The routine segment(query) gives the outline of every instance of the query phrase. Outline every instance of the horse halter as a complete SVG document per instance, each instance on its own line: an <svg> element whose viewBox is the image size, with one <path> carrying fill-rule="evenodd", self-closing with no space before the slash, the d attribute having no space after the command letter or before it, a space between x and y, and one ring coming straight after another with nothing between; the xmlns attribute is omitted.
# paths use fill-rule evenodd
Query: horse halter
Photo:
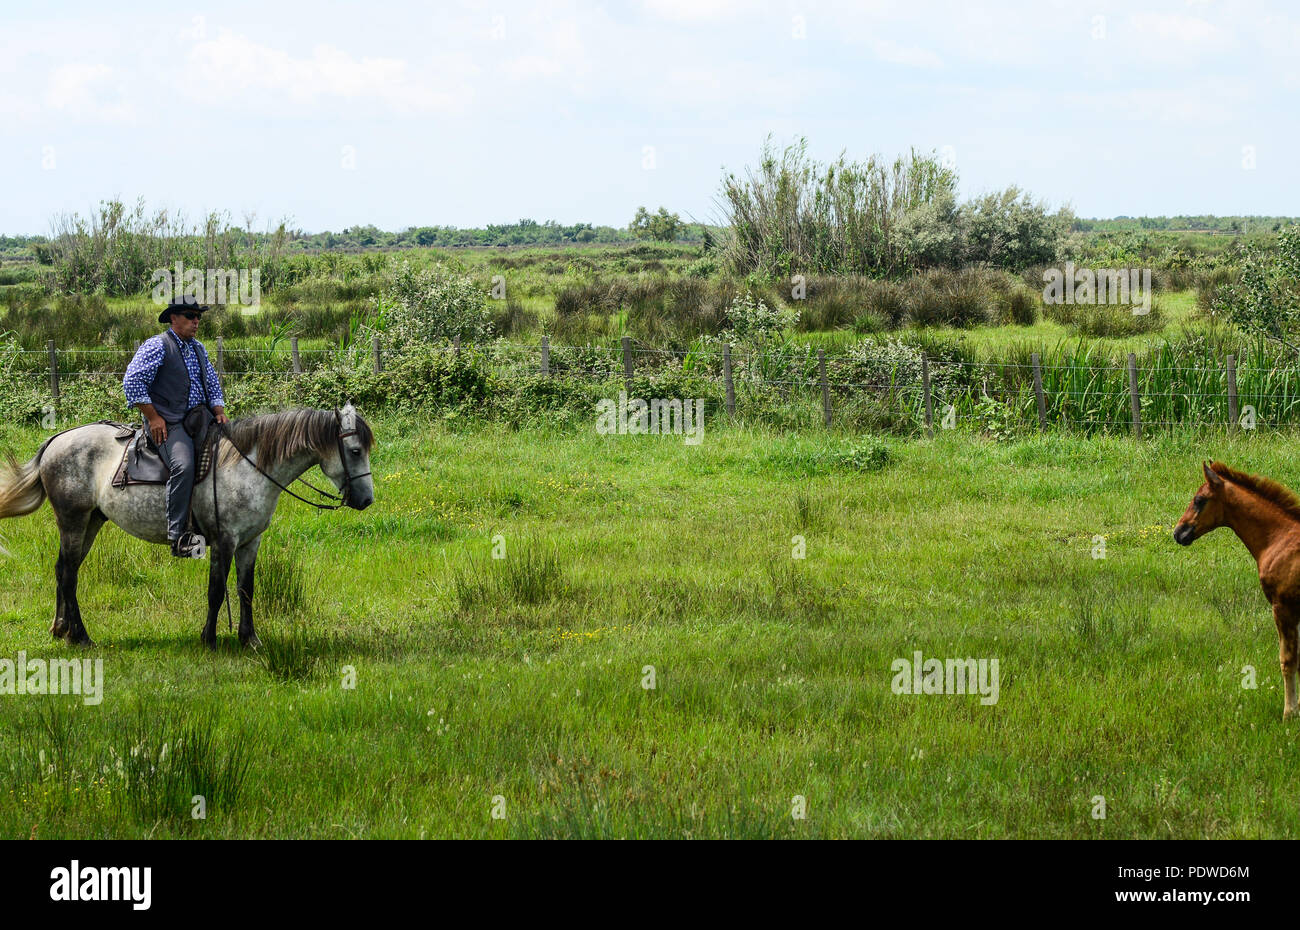
<svg viewBox="0 0 1300 930"><path fill-rule="evenodd" d="M340 499L341 503L346 504L350 497L352 490L352 482L358 478L370 476L370 471L354 475L350 473L347 462L347 455L343 440L347 437L356 435L360 432L356 429L355 422L356 413L354 409L349 409L347 416L348 421L345 426L344 417L339 408L335 407L336 420L338 424L338 430L337 447L345 481Z"/></svg>

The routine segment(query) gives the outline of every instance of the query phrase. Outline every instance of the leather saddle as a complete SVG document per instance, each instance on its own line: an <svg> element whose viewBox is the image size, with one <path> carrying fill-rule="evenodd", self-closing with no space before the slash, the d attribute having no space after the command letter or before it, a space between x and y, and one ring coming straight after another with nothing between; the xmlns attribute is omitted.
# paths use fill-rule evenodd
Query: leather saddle
<svg viewBox="0 0 1300 930"><path fill-rule="evenodd" d="M112 481L113 486L119 488L141 484L166 484L170 472L151 436L146 423L138 427L111 421L101 421L118 428L116 439L125 442L123 455ZM206 417L194 417L198 422L197 433L193 435L196 456L195 485L204 479L210 470L218 432L210 428L211 416ZM167 428L184 428L183 424L176 424Z"/></svg>

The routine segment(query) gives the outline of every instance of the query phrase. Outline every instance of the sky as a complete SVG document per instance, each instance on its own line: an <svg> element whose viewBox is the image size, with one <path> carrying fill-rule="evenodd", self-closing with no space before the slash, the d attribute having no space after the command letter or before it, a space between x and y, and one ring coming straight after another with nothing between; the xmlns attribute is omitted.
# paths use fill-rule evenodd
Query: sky
<svg viewBox="0 0 1300 930"><path fill-rule="evenodd" d="M933 150L957 168L963 198L1017 184L1053 206L1069 205L1081 216L1216 214L1300 215L1300 5L1201 0L1158 3L1062 2L988 3L849 0L669 0L427 3L237 2L208 7L125 1L6 5L0 11L0 235L48 233L53 218L115 197L196 218L216 209L262 230L282 221L312 233L368 223L389 230L425 225L480 226L525 218L626 226L640 205L717 223L722 178L757 165L765 139L780 147L804 137L818 161Z"/></svg>

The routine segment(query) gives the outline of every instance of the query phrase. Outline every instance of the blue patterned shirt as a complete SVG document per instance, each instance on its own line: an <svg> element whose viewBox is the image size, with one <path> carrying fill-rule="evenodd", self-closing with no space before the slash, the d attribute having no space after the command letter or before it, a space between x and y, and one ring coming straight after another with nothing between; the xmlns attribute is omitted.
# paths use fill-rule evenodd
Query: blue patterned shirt
<svg viewBox="0 0 1300 930"><path fill-rule="evenodd" d="M165 357L165 349L161 339L172 338L176 342L190 375L189 408L205 403L203 383L195 344L198 340L181 340L173 330L169 329L163 333L146 340L134 356L125 373L123 386L128 406L152 402L149 390ZM224 396L216 372L209 359L206 369L208 398L212 406L224 406Z"/></svg>

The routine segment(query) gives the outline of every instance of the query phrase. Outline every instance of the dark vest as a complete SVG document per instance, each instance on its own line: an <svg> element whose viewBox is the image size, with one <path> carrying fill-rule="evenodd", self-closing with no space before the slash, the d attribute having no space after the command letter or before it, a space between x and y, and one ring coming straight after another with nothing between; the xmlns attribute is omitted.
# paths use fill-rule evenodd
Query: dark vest
<svg viewBox="0 0 1300 930"><path fill-rule="evenodd" d="M190 375L175 338L167 332L160 335L164 349L164 358L149 389L153 405L160 416L169 424L180 422L189 410ZM206 399L206 378L207 358L205 348L195 340L193 341L200 367L201 380Z"/></svg>

